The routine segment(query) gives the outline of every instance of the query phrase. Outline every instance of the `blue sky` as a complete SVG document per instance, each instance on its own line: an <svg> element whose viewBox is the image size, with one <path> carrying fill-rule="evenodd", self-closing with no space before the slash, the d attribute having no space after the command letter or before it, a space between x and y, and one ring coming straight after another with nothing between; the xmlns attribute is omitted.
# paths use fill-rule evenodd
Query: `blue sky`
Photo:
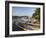
<svg viewBox="0 0 46 38"><path fill-rule="evenodd" d="M34 7L12 7L12 16L33 16L31 15L35 12L36 8Z"/></svg>

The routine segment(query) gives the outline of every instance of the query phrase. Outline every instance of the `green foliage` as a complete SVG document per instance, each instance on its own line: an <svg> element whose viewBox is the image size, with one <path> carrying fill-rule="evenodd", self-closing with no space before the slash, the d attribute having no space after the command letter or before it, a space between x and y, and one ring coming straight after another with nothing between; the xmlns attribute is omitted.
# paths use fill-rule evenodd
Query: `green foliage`
<svg viewBox="0 0 46 38"><path fill-rule="evenodd" d="M36 20L40 20L40 8L37 8L35 11L35 12L32 17L33 18L38 19Z"/></svg>

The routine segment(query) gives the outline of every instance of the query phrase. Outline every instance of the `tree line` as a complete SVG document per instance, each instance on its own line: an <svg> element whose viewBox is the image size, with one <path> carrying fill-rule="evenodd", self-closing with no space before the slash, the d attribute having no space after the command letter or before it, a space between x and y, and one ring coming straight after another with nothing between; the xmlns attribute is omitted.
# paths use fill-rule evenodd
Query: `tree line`
<svg viewBox="0 0 46 38"><path fill-rule="evenodd" d="M35 12L32 16L32 18L34 18L38 20L39 22L40 20L40 8L36 8Z"/></svg>

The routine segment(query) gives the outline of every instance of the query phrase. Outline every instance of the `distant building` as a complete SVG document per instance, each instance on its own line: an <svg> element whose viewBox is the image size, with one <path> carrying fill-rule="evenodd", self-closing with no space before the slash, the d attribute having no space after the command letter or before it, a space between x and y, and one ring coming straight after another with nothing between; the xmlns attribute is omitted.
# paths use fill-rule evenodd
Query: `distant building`
<svg viewBox="0 0 46 38"><path fill-rule="evenodd" d="M13 22L25 23L29 23L27 24L35 23L33 24L38 23L39 23L38 20L35 19L28 16L17 16L13 17L13 18L12 22L15 23Z"/></svg>
<svg viewBox="0 0 46 38"><path fill-rule="evenodd" d="M35 23L39 24L39 21L36 19L32 18L31 22L35 24L37 24Z"/></svg>

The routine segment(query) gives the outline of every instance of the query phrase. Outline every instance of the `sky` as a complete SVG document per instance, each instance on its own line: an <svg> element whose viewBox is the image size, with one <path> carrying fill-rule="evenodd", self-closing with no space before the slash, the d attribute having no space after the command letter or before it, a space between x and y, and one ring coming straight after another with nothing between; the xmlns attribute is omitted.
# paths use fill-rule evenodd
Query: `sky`
<svg viewBox="0 0 46 38"><path fill-rule="evenodd" d="M12 7L12 16L32 16L33 13L35 13L36 8L34 7Z"/></svg>

